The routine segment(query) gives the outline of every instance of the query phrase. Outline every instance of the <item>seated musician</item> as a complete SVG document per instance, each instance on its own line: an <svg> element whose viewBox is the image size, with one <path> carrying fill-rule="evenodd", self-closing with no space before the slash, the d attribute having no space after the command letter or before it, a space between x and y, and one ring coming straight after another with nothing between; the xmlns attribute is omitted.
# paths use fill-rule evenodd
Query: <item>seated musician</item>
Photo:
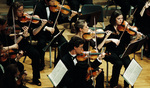
<svg viewBox="0 0 150 88"><path fill-rule="evenodd" d="M41 64L41 70L43 70L45 65L44 59L45 53L42 49L45 47L47 42L52 40L53 37L57 34L58 34L59 30L56 25L58 23L59 24L67 22L70 22L68 21L78 13L72 10L71 11L72 14L71 15L70 14L70 11L69 14L70 16L69 16L65 17L62 14L64 13L60 12L60 15L58 15L58 11L60 10L58 9L53 8L53 7L58 6L58 7L59 8L59 6L62 6L59 4L57 4L57 0L42 0L38 3L37 3L36 7L35 12L36 15L40 15L38 16L43 19L47 19L48 21L45 27L40 32L36 37L37 37L38 42L37 46L38 44L38 50L40 53L40 57L41 61L40 66ZM65 42L67 42L67 41L62 34L61 36L59 36L56 38L54 43L57 42L58 42L58 45L60 45ZM59 16L58 19L57 20L57 16ZM55 62L54 65L56 64ZM56 21L56 24L55 23Z"/></svg>
<svg viewBox="0 0 150 88"><path fill-rule="evenodd" d="M21 74L19 70L18 69L18 68L16 64L9 64L6 68L5 73L3 75L0 79L0 87L3 88L28 88L24 86L23 86L21 81L22 77L21 79L22 75L21 77L22 72Z"/></svg>
<svg viewBox="0 0 150 88"><path fill-rule="evenodd" d="M89 34L89 36L83 37L84 33L93 33L96 31L93 31L90 29L89 28L86 21L82 19L78 19L80 20L77 20L75 24L75 28L76 36L80 37L81 38L85 39L84 51L85 49L87 52L88 48L88 42L90 42L90 46L93 48L96 48L96 44L94 40L93 39L95 36L95 35L94 33L93 37L88 37L92 35ZM104 33L100 34L101 35L99 36L103 38L98 38L100 37L98 36L96 36L97 37L96 41L97 39L97 43L98 47L97 47L99 51L101 49L105 43L106 39L108 38L111 33L111 31L104 32L107 33L106 34L105 39L104 36L105 34ZM104 30L101 29L97 30L97 32L103 32L103 31Z"/></svg>
<svg viewBox="0 0 150 88"><path fill-rule="evenodd" d="M126 47L129 43L137 41L142 35L140 32L136 31L134 32L135 34L135 38L132 39L133 36L131 36L130 31L127 29L131 28L132 29L130 25L123 20L123 15L121 11L119 10L115 10L112 14L110 19L110 23L107 27L106 25L105 31L106 30L112 31L112 33L106 41L106 51L108 51L112 54L110 55L105 57L104 59L109 62L113 64L112 76L110 82L110 84L111 88L118 88L118 82L120 74L120 71L122 67L123 64L125 68L126 69L130 63L130 59L129 56L127 56L122 58L118 57L124 52ZM125 81L124 82L124 88L129 88L129 84ZM122 32L121 29L124 29Z"/></svg>
<svg viewBox="0 0 150 88"><path fill-rule="evenodd" d="M24 34L29 34L29 32L31 36L34 36L39 33L39 32L42 28L47 22L48 21L44 19L40 19L40 21L36 21L36 22L30 19L31 20L25 19L24 21L24 18L31 17L31 18L33 17L29 15L24 13L24 8L22 3L18 2L14 2L10 7L7 17L8 17L8 20L7 21L9 26L12 26L13 24L17 25L15 24L19 25L21 32L26 33ZM29 37L28 37L29 35L22 35L18 37L17 42L19 46L19 49L23 50L25 52L27 56L32 59L33 76L33 83L39 86L41 86L41 83L39 79L40 77L40 73L39 68L40 68L39 66L40 54L37 49L28 42Z"/></svg>
<svg viewBox="0 0 150 88"><path fill-rule="evenodd" d="M102 65L102 58L106 57L105 56L105 53L103 53L99 54L97 58L92 62L89 62L88 64L88 59L86 59L83 61L82 62L80 58L78 58L78 54L82 54L83 53L84 41L84 40L78 37L74 36L73 36L69 42L68 47L67 46L68 51L61 60L62 60L63 64L64 63L68 70L61 81L58 87L63 88L104 88L104 75L102 70L98 68L101 63ZM88 71L89 66L95 70L96 69L97 69L96 71L96 75L94 76L92 72L93 70ZM90 74L89 78L87 78L87 75ZM94 81L95 79L96 81L96 82ZM86 57L81 57L84 58Z"/></svg>
<svg viewBox="0 0 150 88"><path fill-rule="evenodd" d="M7 31L9 30L6 29L7 23L4 17L2 16L0 16L0 66L1 64L0 68L1 70L0 77L3 76L4 72L5 73L7 67L11 64L16 64L17 67L20 73L24 73L24 66L20 61L19 63L19 59L23 56L23 51L21 50L17 51L19 50L15 50L13 49L18 49L18 44L14 44L14 42L11 38L11 36L10 38L8 33L7 35ZM21 83L21 80L20 81Z"/></svg>

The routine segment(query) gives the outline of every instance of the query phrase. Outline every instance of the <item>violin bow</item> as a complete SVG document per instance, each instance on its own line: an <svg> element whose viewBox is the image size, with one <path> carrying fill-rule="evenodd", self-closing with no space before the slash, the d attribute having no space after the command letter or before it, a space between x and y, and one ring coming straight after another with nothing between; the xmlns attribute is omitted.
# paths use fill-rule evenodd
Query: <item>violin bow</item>
<svg viewBox="0 0 150 88"><path fill-rule="evenodd" d="M33 12L31 16L31 21L30 19L29 23L28 27L30 27L33 17L37 4L36 4L33 10Z"/></svg>
<svg viewBox="0 0 150 88"><path fill-rule="evenodd" d="M57 15L56 20L55 18L55 23L54 23L53 27L54 29L58 20L58 18L60 14L60 12L62 8L60 8ZM63 0L61 5L65 4L64 3L64 0Z"/></svg>
<svg viewBox="0 0 150 88"><path fill-rule="evenodd" d="M128 25L125 27L125 29L121 35L119 39L120 41L122 37L127 29L127 26L130 24L126 24Z"/></svg>
<svg viewBox="0 0 150 88"><path fill-rule="evenodd" d="M14 34L15 34L14 39L15 45L17 43L16 40L16 33L15 24L15 20L13 8L12 9L12 14L13 22Z"/></svg>
<svg viewBox="0 0 150 88"><path fill-rule="evenodd" d="M95 42L96 50L98 50L97 44L97 40L96 31L96 20L94 15L94 25L95 37Z"/></svg>

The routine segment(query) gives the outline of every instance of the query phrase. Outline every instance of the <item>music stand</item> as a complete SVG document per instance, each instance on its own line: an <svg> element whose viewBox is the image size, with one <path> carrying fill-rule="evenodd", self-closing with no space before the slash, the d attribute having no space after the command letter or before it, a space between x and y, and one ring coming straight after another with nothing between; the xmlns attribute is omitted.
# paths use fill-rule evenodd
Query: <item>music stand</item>
<svg viewBox="0 0 150 88"><path fill-rule="evenodd" d="M50 46L55 39L59 36L63 34L62 33L66 30L64 29L61 31L53 37L53 38L48 44L48 45L43 48L44 53L48 48L49 46L50 48Z"/></svg>
<svg viewBox="0 0 150 88"><path fill-rule="evenodd" d="M87 13L89 14L84 14L80 16L79 15L79 19L85 19L88 24L89 22L88 26L93 26L94 24L94 16L96 19L96 23L97 23L100 17L101 13L101 11L94 11L96 12Z"/></svg>
<svg viewBox="0 0 150 88"><path fill-rule="evenodd" d="M133 43L130 43L127 47L125 51L124 51L122 55L120 55L120 58L122 58L132 53L134 53L139 50L140 50L140 49L145 42L146 41L146 37L144 37L144 38Z"/></svg>
<svg viewBox="0 0 150 88"><path fill-rule="evenodd" d="M135 58L135 52L139 50L140 50L140 49L145 42L146 41L146 37L144 37L144 38L135 42L129 44L126 49L123 53L124 54L120 55L120 58L126 57L128 55L132 53L134 53L134 60ZM134 88L134 84L133 86L130 88Z"/></svg>

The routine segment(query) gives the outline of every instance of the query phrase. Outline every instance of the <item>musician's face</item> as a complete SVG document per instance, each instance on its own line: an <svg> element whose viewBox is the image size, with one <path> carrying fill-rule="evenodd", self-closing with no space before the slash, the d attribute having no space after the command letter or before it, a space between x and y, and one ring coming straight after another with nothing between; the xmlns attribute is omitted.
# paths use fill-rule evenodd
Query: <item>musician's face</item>
<svg viewBox="0 0 150 88"><path fill-rule="evenodd" d="M89 28L86 22L85 23L83 27L84 28L79 30L83 33L88 33L89 29Z"/></svg>
<svg viewBox="0 0 150 88"><path fill-rule="evenodd" d="M116 25L121 25L123 21L123 15L118 15L120 16L116 17Z"/></svg>
<svg viewBox="0 0 150 88"><path fill-rule="evenodd" d="M23 13L24 13L24 9L22 5L21 8L20 6L17 10L17 17L22 17Z"/></svg>
<svg viewBox="0 0 150 88"><path fill-rule="evenodd" d="M83 44L79 45L79 47L74 47L74 48L76 52L76 54L81 54L83 51Z"/></svg>
<svg viewBox="0 0 150 88"><path fill-rule="evenodd" d="M53 6L54 4L55 6L55 1L57 0L50 0L49 3L49 5Z"/></svg>

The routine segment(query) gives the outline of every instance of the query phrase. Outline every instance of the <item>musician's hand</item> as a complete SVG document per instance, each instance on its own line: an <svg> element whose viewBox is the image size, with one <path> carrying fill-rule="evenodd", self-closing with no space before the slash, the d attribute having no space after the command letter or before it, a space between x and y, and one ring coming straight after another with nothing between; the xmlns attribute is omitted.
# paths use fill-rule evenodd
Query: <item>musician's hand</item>
<svg viewBox="0 0 150 88"><path fill-rule="evenodd" d="M104 31L106 32L106 36L107 38L111 35L112 31L106 30L108 31Z"/></svg>
<svg viewBox="0 0 150 88"><path fill-rule="evenodd" d="M18 52L15 60L18 61L19 61L19 59L23 56L24 52L21 50L20 49L19 54Z"/></svg>
<svg viewBox="0 0 150 88"><path fill-rule="evenodd" d="M30 35L28 32L29 27L25 26L21 28L24 30L23 35L25 37L29 37Z"/></svg>
<svg viewBox="0 0 150 88"><path fill-rule="evenodd" d="M98 57L99 60L101 60L105 57L106 53L101 53Z"/></svg>
<svg viewBox="0 0 150 88"><path fill-rule="evenodd" d="M150 4L150 1L147 1L145 4L144 8L147 9L145 8L149 8Z"/></svg>
<svg viewBox="0 0 150 88"><path fill-rule="evenodd" d="M71 17L70 15L69 19L73 19L71 18L74 17L76 14L77 16L77 11L73 11L72 9L71 13L72 11Z"/></svg>
<svg viewBox="0 0 150 88"><path fill-rule="evenodd" d="M118 46L120 42L120 40L116 39L112 39L110 40Z"/></svg>
<svg viewBox="0 0 150 88"><path fill-rule="evenodd" d="M52 33L50 34L53 34L55 30L54 28L46 26L45 29L50 32Z"/></svg>
<svg viewBox="0 0 150 88"><path fill-rule="evenodd" d="M42 23L42 25L45 25L48 21L45 19L41 19Z"/></svg>
<svg viewBox="0 0 150 88"><path fill-rule="evenodd" d="M137 36L136 34L137 37L135 38L140 39L141 38L143 34L141 32L137 32Z"/></svg>

